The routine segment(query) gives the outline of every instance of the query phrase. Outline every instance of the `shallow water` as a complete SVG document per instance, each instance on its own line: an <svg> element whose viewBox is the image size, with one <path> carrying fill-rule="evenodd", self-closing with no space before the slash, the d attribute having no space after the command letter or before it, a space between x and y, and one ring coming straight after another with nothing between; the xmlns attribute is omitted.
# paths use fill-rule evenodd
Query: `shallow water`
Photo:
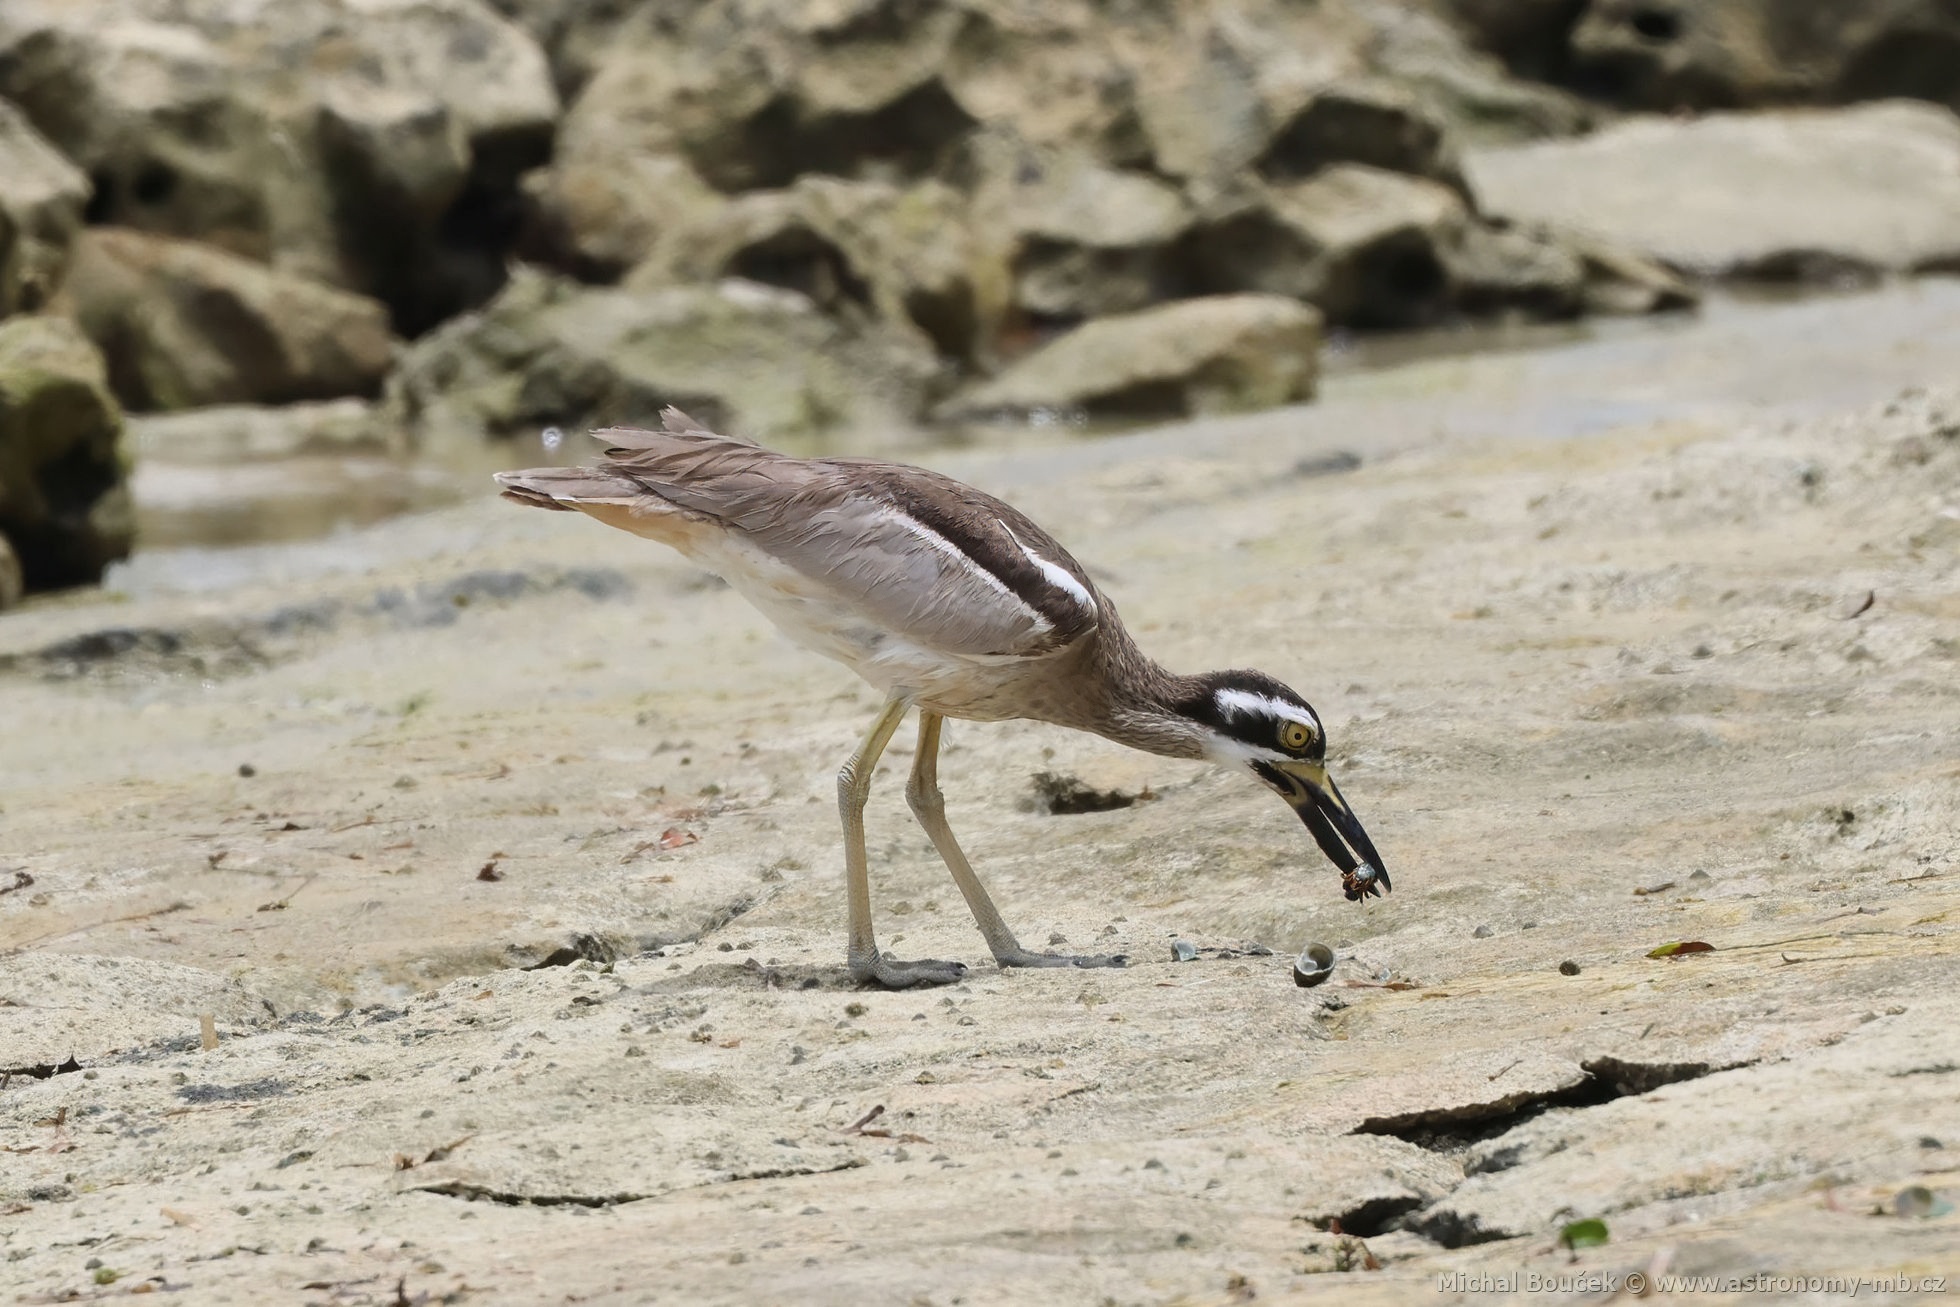
<svg viewBox="0 0 1960 1307"><path fill-rule="evenodd" d="M1905 388L1960 376L1960 278L1942 276L1854 292L1804 296L1713 294L1699 312L1550 324L1489 324L1367 336L1336 332L1329 342L1320 397L1313 405L1179 426L1162 433L1056 424L850 434L833 452L880 453L938 464L957 463L964 449L1010 450L1015 464L1038 461L1058 470L1170 441L1215 453L1276 428L1323 433L1329 449L1366 457L1441 439L1523 434L1556 437L1731 411L1797 416L1881 400ZM112 570L107 588L125 593L156 588L216 589L270 568L337 569L359 566L358 534L387 519L489 496L492 470L588 458L577 438L552 449L543 434L422 458L316 456L220 466L142 462L134 475L142 544L135 559Z"/></svg>

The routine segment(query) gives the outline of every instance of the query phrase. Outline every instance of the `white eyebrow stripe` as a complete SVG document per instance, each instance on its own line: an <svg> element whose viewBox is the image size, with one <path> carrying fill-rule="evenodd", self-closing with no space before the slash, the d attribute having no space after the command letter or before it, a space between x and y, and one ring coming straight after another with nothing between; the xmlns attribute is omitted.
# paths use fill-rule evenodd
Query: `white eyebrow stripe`
<svg viewBox="0 0 1960 1307"><path fill-rule="evenodd" d="M1221 713L1228 715L1244 715L1276 718L1297 723L1307 727L1317 735L1321 733L1320 723L1312 714L1291 703L1240 689L1227 687L1215 691L1214 700Z"/></svg>
<svg viewBox="0 0 1960 1307"><path fill-rule="evenodd" d="M1006 523L1002 522L1001 527L1029 561L1035 564L1048 580L1069 594L1092 615L1098 614L1098 609L1092 595L1068 570L1036 553L1014 535Z"/></svg>
<svg viewBox="0 0 1960 1307"><path fill-rule="evenodd" d="M969 574L1029 614L1042 631L1052 630L1052 624L1049 620L996 576L944 537L922 522L899 509L882 506L878 511L880 515L898 524L933 549L957 563Z"/></svg>

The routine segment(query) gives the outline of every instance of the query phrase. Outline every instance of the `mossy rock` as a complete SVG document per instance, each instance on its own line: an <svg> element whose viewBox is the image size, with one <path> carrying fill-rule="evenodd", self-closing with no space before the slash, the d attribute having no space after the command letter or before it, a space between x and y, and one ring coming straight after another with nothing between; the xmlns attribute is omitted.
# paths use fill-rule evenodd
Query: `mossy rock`
<svg viewBox="0 0 1960 1307"><path fill-rule="evenodd" d="M27 316L0 323L0 533L8 537L27 591L96 583L109 563L128 555L134 538L134 516L121 449L122 413L107 387L103 357L73 323L55 317Z"/></svg>

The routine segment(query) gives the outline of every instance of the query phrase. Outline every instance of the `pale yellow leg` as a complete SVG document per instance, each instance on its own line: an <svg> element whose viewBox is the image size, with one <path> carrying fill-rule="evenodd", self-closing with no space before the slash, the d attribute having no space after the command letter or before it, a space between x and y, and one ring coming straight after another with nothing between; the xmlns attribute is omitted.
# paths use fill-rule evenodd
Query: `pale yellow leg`
<svg viewBox="0 0 1960 1307"><path fill-rule="evenodd" d="M855 752L844 764L838 774L839 805L844 834L848 908L848 965L854 979L895 988L951 983L964 977L968 969L960 963L932 960L901 962L884 959L878 951L872 921L863 815L876 764L908 708L906 700L889 700Z"/></svg>
<svg viewBox="0 0 1960 1307"><path fill-rule="evenodd" d="M997 963L1003 967L1122 967L1127 960L1121 956L1080 956L1037 953L1024 949L1003 919L966 858L946 819L943 795L937 783L936 764L943 718L937 713L921 710L917 751L907 789L908 804L945 863L973 915Z"/></svg>

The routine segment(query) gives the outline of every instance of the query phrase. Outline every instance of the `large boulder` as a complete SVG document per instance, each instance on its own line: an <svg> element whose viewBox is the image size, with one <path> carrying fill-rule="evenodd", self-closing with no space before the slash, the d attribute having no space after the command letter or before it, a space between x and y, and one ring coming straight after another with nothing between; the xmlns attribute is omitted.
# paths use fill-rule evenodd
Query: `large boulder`
<svg viewBox="0 0 1960 1307"><path fill-rule="evenodd" d="M1295 297L1318 306L1330 321L1361 326L1408 326L1436 320L1448 308L1453 294L1444 251L1459 240L1470 218L1460 194L1441 183L1361 165L1344 164L1325 169L1307 181L1243 191L1210 215L1189 242L1188 264L1198 287L1210 293L1249 292Z"/></svg>
<svg viewBox="0 0 1960 1307"><path fill-rule="evenodd" d="M542 54L531 39L475 0L9 0L0 7L0 90L94 182L90 220L208 241L312 279L368 293L389 303L402 330L412 333L490 295L502 281L504 253L519 215L517 179L547 156L559 104Z"/></svg>
<svg viewBox="0 0 1960 1307"><path fill-rule="evenodd" d="M27 591L95 583L109 563L128 555L134 538L134 518L119 447L123 417L108 387L101 355L70 321L37 314L0 321L0 533L10 545Z"/></svg>
<svg viewBox="0 0 1960 1307"><path fill-rule="evenodd" d="M1635 106L1654 109L1746 107L1805 101L1830 102L1901 95L1934 100L1960 111L1960 7L1944 0L1630 0L1589 0L1570 36L1570 75L1580 84Z"/></svg>
<svg viewBox="0 0 1960 1307"><path fill-rule="evenodd" d="M0 99L0 316L37 309L51 297L65 274L70 248L81 223L90 192L87 177L49 144L13 104Z"/></svg>
<svg viewBox="0 0 1960 1307"><path fill-rule="evenodd" d="M19 560L6 536L0 533L0 611L17 604L24 594L24 579Z"/></svg>
<svg viewBox="0 0 1960 1307"><path fill-rule="evenodd" d="M1036 147L1002 131L978 135L970 142L960 170L972 197L972 229L1011 276L1013 306L1036 320L1068 322L1147 307L1174 293L1173 246L1194 221L1192 209L1179 190L1144 172L1108 168L1082 147Z"/></svg>
<svg viewBox="0 0 1960 1307"><path fill-rule="evenodd" d="M1332 165L1351 162L1461 185L1455 152L1442 123L1405 88L1382 79L1357 79L1320 88L1280 123L1255 164L1266 178L1283 181L1307 178Z"/></svg>
<svg viewBox="0 0 1960 1307"><path fill-rule="evenodd" d="M930 180L906 186L817 175L803 178L789 189L751 192L706 211L698 220L675 223L624 282L629 289L650 290L673 284L708 285L730 278L778 286L802 295L846 326L861 327L874 322L886 330L917 334L942 356L972 365L990 356L1009 295L1007 266L1000 251L976 238L965 198L946 184Z"/></svg>
<svg viewBox="0 0 1960 1307"><path fill-rule="evenodd" d="M1524 223L1562 228L1610 241L1699 277L1841 277L1848 273L1960 267L1960 117L1936 106L1900 100L1850 108L1710 115L1695 121L1635 120L1579 140L1474 151L1465 156L1469 180L1485 211Z"/></svg>
<svg viewBox="0 0 1960 1307"><path fill-rule="evenodd" d="M394 352L387 311L379 301L322 285L204 245L128 230L93 227L80 238L63 304L105 355L114 391L126 406L138 410L166 410L235 403L276 403L378 393Z"/></svg>
<svg viewBox="0 0 1960 1307"><path fill-rule="evenodd" d="M1193 299L1084 323L1021 359L993 378L959 393L940 406L934 416L946 420L1053 415L1092 418L1165 418L1252 410L1310 399L1318 376L1321 315L1298 301L1275 296L1240 295Z"/></svg>
<svg viewBox="0 0 1960 1307"><path fill-rule="evenodd" d="M822 314L808 297L744 280L642 291L590 287L525 269L485 308L448 323L410 348L388 386L388 408L424 446L467 444L555 427L574 431L611 425L657 425L661 408L678 404L711 425L764 439L790 440L815 436L841 426L915 417L937 369L931 353L912 336L846 326Z"/></svg>

